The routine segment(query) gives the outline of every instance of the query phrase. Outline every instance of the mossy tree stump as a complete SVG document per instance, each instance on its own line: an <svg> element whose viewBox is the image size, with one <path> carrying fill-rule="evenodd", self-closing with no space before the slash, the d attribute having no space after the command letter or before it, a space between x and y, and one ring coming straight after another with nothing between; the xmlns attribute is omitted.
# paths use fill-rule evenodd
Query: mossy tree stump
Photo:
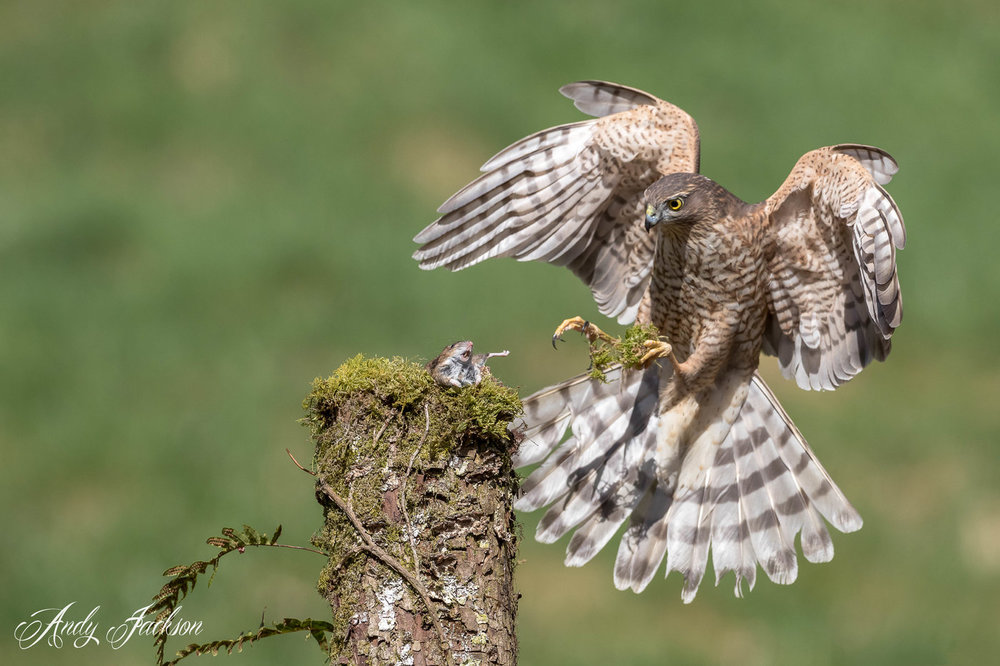
<svg viewBox="0 0 1000 666"><path fill-rule="evenodd" d="M332 664L516 664L515 618L517 601L512 584L517 537L512 506L517 482L509 459L515 443L506 426L521 411L517 393L487 376L481 384L457 389L437 386L422 366L399 359L365 359L359 356L347 362L329 379L316 381L306 406L316 448L317 498L325 512L325 526L313 541L331 555L319 581L319 591L330 603L336 629L331 643Z"/></svg>

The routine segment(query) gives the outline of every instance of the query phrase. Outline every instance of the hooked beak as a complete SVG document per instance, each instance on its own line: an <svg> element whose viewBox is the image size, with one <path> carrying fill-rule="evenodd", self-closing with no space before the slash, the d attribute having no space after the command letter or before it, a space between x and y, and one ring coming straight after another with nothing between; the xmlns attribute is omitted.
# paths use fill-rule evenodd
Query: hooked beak
<svg viewBox="0 0 1000 666"><path fill-rule="evenodd" d="M647 232L660 221L659 215L651 203L646 206L644 227Z"/></svg>

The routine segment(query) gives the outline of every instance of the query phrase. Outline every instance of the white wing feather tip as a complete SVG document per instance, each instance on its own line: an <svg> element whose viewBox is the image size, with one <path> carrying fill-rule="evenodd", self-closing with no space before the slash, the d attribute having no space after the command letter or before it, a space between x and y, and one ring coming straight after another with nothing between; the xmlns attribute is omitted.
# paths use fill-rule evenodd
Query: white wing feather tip
<svg viewBox="0 0 1000 666"><path fill-rule="evenodd" d="M641 105L655 105L659 101L656 97L637 89L622 85L603 81L585 80L564 85L559 90L560 94L574 101L576 108L586 114L599 117L626 111Z"/></svg>
<svg viewBox="0 0 1000 666"><path fill-rule="evenodd" d="M840 144L832 147L835 151L855 157L871 174L879 185L888 184L899 169L898 163L889 153L877 147L860 144Z"/></svg>

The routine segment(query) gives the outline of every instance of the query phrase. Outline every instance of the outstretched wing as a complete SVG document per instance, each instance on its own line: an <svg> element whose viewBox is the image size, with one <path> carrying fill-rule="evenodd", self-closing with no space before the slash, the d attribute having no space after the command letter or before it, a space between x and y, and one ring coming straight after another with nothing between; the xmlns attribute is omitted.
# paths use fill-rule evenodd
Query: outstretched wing
<svg viewBox="0 0 1000 666"><path fill-rule="evenodd" d="M902 305L896 266L896 249L904 248L905 228L897 205L883 188L899 168L890 155L874 147L845 144L813 150L801 157L786 180L766 204L770 220L768 256L770 275L768 303L771 312L763 351L777 356L783 373L806 389L833 389L852 378L873 359L884 360L890 350L890 337L902 318Z"/></svg>
<svg viewBox="0 0 1000 666"><path fill-rule="evenodd" d="M456 271L491 257L506 256L567 266L590 287L601 312L627 324L633 321L648 286L656 238L643 230L642 192L663 174L698 171L699 143L696 122L681 109L641 91L606 82L586 81L566 85L559 91L573 100L579 109L598 118L551 128L521 139L496 155L482 167L483 175L463 188L440 207L441 217L418 234L414 240L423 246L413 255L424 269L443 267Z"/></svg>

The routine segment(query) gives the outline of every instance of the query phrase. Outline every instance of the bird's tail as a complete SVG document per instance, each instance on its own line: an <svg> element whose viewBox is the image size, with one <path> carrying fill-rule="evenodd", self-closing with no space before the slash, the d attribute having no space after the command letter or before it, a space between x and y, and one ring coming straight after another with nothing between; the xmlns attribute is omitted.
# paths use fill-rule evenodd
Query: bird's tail
<svg viewBox="0 0 1000 666"><path fill-rule="evenodd" d="M758 563L775 583L792 583L798 575L794 538L801 531L801 546L807 561L830 561L834 549L822 518L844 533L861 528L861 518L824 469L760 375L727 375L697 397L689 397L662 414L658 408L660 389L671 369L653 365L642 371L610 370L606 384L581 375L525 398L525 439L514 461L518 467L542 463L524 482L515 508L527 511L550 506L538 526L535 538L549 544L576 527L567 549L566 565L580 567L600 551L628 519L619 548L614 577L617 588L643 591L667 557L667 573L677 569L684 577L683 601L692 601L707 567L708 552L712 549L717 582L729 570L736 574L736 595L741 596L743 579L753 588ZM568 427L572 436L562 442Z"/></svg>

